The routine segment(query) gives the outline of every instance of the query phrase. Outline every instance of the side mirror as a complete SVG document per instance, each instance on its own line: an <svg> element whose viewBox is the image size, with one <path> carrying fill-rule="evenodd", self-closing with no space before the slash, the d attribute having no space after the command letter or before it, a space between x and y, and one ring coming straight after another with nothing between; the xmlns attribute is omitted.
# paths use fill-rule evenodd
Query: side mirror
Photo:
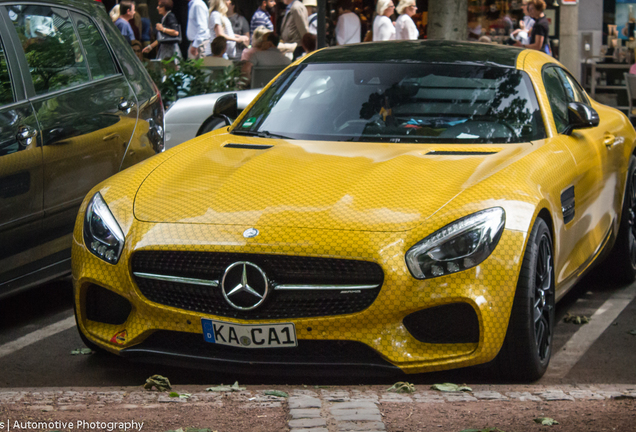
<svg viewBox="0 0 636 432"><path fill-rule="evenodd" d="M592 108L580 102L572 102L568 104L568 110L569 124L565 134L570 135L575 129L583 129L595 127L599 125L599 117L597 112Z"/></svg>
<svg viewBox="0 0 636 432"><path fill-rule="evenodd" d="M238 115L237 98L237 93L231 93L222 96L217 99L214 106L213 110L213 114L216 116L224 119L227 125L231 125L234 119L236 119Z"/></svg>

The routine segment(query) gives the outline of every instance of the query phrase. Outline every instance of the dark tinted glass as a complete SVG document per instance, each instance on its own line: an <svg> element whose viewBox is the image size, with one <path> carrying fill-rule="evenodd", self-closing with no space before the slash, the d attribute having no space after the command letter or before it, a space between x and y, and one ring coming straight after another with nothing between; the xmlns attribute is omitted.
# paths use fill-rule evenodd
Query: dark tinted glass
<svg viewBox="0 0 636 432"><path fill-rule="evenodd" d="M7 7L11 21L16 29L26 56L37 95L57 90L88 81L88 72L83 54L77 39L72 22L66 10L38 5L15 5Z"/></svg>
<svg viewBox="0 0 636 432"><path fill-rule="evenodd" d="M2 45L2 41L0 39L0 105L8 104L14 102L12 86L9 76L9 72L6 58L4 53L4 49Z"/></svg>
<svg viewBox="0 0 636 432"><path fill-rule="evenodd" d="M88 17L72 12L73 18L76 24L90 70L93 79L98 79L117 74L117 70L114 64L108 48L98 29L95 25Z"/></svg>
<svg viewBox="0 0 636 432"><path fill-rule="evenodd" d="M555 67L555 69L559 75L563 83L569 102L578 102L586 104L589 104L589 101L579 83L568 73L561 68Z"/></svg>
<svg viewBox="0 0 636 432"><path fill-rule="evenodd" d="M297 139L350 141L481 143L485 142L504 143L524 142L546 137L535 93L526 73L511 68L403 63L388 63L353 63L301 65L283 75L259 99L233 132L239 134L269 133Z"/></svg>
<svg viewBox="0 0 636 432"><path fill-rule="evenodd" d="M557 130L560 134L565 130L568 124L568 115L567 108L568 100L564 88L556 70L557 69L552 67L544 70L543 75L544 84L548 97Z"/></svg>

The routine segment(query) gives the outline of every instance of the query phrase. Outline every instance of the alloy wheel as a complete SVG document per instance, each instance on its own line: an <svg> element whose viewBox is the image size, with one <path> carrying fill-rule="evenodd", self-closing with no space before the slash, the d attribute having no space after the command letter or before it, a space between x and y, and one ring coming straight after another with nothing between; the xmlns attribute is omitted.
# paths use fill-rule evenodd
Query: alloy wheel
<svg viewBox="0 0 636 432"><path fill-rule="evenodd" d="M533 318L534 317L535 340L537 351L539 358L542 362L549 358L551 344L553 325L554 292L553 283L553 260L550 239L545 233L541 238L539 244L539 248L535 271L534 308Z"/></svg>

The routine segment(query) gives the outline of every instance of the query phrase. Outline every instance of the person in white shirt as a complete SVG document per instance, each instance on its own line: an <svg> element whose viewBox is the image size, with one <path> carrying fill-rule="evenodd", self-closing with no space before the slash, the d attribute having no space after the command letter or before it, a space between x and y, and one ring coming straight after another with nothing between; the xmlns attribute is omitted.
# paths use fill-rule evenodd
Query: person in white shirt
<svg viewBox="0 0 636 432"><path fill-rule="evenodd" d="M188 7L188 20L186 34L191 43L188 53L189 58L197 59L202 58L209 49L210 36L207 23L208 13L208 9L203 0L190 0Z"/></svg>
<svg viewBox="0 0 636 432"><path fill-rule="evenodd" d="M337 7L339 16L335 30L336 34L336 40L338 45L343 45L361 42L361 23L360 19L356 14L352 12L353 7L352 0L339 0L337 3Z"/></svg>
<svg viewBox="0 0 636 432"><path fill-rule="evenodd" d="M210 8L209 25L210 37L213 39L219 36L225 37L227 44L226 57L235 58L236 56L236 43L239 42L249 45L249 37L242 35L235 35L233 29L231 22L227 16L228 4L232 0L210 0Z"/></svg>
<svg viewBox="0 0 636 432"><path fill-rule="evenodd" d="M417 10L417 7L414 0L400 0L396 10L399 16L395 23L396 35L396 40L414 40L418 39L419 33L415 24L412 18L415 14Z"/></svg>
<svg viewBox="0 0 636 432"><path fill-rule="evenodd" d="M308 15L308 32L312 34L317 35L317 11L316 13L317 5L317 0L302 0L303 5L306 7Z"/></svg>
<svg viewBox="0 0 636 432"><path fill-rule="evenodd" d="M395 40L396 34L395 26L393 24L390 17L392 16L395 10L395 6L391 0L378 0L376 11L377 14L373 23L373 41L380 41Z"/></svg>

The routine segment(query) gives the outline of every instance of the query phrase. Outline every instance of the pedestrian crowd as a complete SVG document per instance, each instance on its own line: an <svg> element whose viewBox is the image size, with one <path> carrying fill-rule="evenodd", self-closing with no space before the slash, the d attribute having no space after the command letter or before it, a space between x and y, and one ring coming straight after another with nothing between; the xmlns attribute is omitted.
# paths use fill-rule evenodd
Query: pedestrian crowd
<svg viewBox="0 0 636 432"><path fill-rule="evenodd" d="M262 0L249 19L240 14L235 0L189 0L187 12L186 28L182 29L173 11L173 0L158 0L157 11L161 19L152 30L146 3L135 4L133 0L122 0L110 10L112 20L140 57L144 54L149 55L155 50L156 59L182 58L204 59L204 66L225 66L239 63L244 75L249 77L252 66L283 66L316 49L318 28L317 0ZM344 45L372 41L424 39L426 33L425 13L418 15L416 0L398 0L397 4L390 0L350 0L336 0L335 11L328 13L325 31L328 45ZM508 12L496 21L496 25L504 29L503 33L510 38L507 43L543 51L550 54L550 46L548 42L549 25L544 13L546 5L544 0L522 0L523 18L512 17ZM481 23L469 14L469 38L485 42L491 41L482 28ZM185 45L186 38L189 44L185 52L180 51Z"/></svg>

